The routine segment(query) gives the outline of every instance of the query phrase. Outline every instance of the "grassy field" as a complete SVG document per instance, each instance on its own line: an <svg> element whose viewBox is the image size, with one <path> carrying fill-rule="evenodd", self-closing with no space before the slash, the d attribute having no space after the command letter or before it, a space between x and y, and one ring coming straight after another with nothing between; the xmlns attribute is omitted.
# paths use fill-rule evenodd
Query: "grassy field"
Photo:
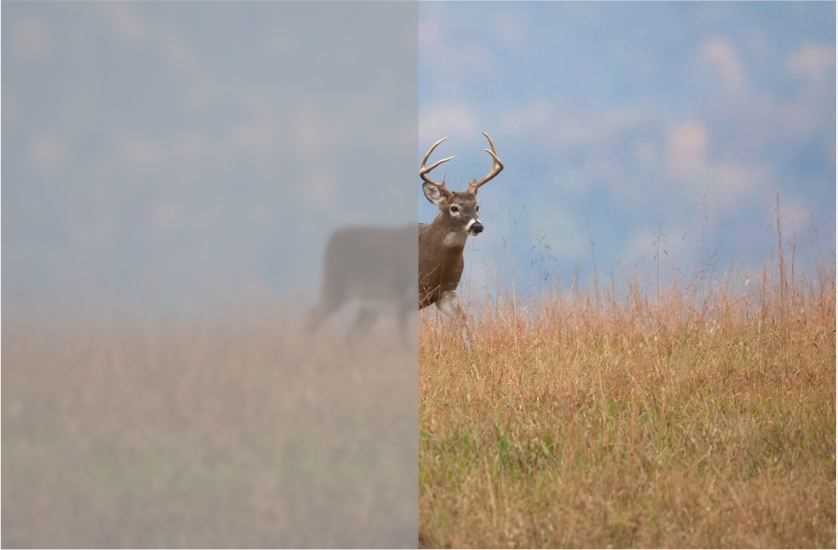
<svg viewBox="0 0 838 550"><path fill-rule="evenodd" d="M316 340L301 338L293 322L260 306L217 322L129 320L70 321L56 318L34 323L4 319L2 389L3 546L387 546L415 540L417 503L420 541L423 546L499 547L835 547L835 286L831 274L817 284L776 286L759 281L740 294L722 289L703 298L675 289L651 299L636 291L620 301L577 293L543 300L529 310L510 301L475 311L475 353L467 356L450 330L431 315L420 318L418 381L413 353L374 339L369 349L352 349L325 336ZM414 475L418 449L419 485Z"/></svg>
<svg viewBox="0 0 838 550"><path fill-rule="evenodd" d="M476 353L466 356L448 328L432 315L423 318L420 336L420 545L433 547L835 547L835 349L835 286L830 275L817 284L773 285L766 278L740 293L722 288L701 298L676 288L650 299L635 291L621 301L575 294L547 300L526 312L509 301L483 311L475 323Z"/></svg>

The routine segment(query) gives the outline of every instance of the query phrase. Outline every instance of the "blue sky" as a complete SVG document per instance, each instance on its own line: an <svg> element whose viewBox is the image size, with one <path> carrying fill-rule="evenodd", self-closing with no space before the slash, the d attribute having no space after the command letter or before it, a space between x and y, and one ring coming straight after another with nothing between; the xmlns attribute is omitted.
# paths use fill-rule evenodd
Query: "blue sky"
<svg viewBox="0 0 838 550"><path fill-rule="evenodd" d="M481 130L492 133L507 169L480 193L485 232L468 243L464 291L479 294L513 288L526 295L593 280L593 265L601 281L652 281L659 247L664 282L720 277L733 268L742 280L774 260L774 194L781 193L785 234L794 243L798 274L835 261L835 64L834 3L491 3L329 4L329 10L292 3L36 3L8 2L3 4L3 297L7 305L107 303L176 308L242 301L249 294L265 302L311 299L318 285L323 243L333 229L349 223L388 224L430 220L435 211L422 197L417 172L421 153L440 136L450 136L437 155L458 155L440 170L455 190L489 169Z"/></svg>
<svg viewBox="0 0 838 550"><path fill-rule="evenodd" d="M420 151L443 134L450 138L438 155L458 154L445 168L450 187L458 188L488 168L480 130L492 133L507 170L481 193L481 214L488 231L469 243L467 278L472 291L480 294L498 286L528 293L568 284L575 275L583 285L591 283L594 265L601 280L614 278L619 286L634 278L648 286L656 272L658 247L663 278L667 283L717 279L731 272L743 281L771 263L776 252L775 197L779 191L787 244L794 243L798 271L811 273L816 264L835 265L835 15L832 3L425 3L419 9L419 101ZM433 217L433 208L421 201L420 218Z"/></svg>

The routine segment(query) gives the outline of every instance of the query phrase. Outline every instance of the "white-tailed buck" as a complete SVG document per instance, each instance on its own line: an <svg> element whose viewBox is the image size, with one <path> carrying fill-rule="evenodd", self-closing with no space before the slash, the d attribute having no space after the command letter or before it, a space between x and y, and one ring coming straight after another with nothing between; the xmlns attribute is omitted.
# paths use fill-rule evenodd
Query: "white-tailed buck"
<svg viewBox="0 0 838 550"><path fill-rule="evenodd" d="M417 234L416 225L400 228L350 227L338 230L331 237L325 253L320 301L312 313L308 327L313 330L328 316L349 300L356 299L362 303L352 334L366 330L378 314L372 303L389 303L396 310L404 330L410 313L416 310L416 258L412 252ZM449 191L444 182L433 181L429 176L432 170L455 157L447 157L428 165L429 157L446 138L440 139L430 147L423 158L419 172L425 197L439 209L432 223L418 225L418 306L420 310L432 304L459 323L466 348L471 349L471 338L466 317L456 293L464 268L463 252L468 236L477 236L484 228L478 216L477 191L504 169L491 138L484 132L490 148L485 149L492 159L490 172L482 178L471 181L464 192Z"/></svg>

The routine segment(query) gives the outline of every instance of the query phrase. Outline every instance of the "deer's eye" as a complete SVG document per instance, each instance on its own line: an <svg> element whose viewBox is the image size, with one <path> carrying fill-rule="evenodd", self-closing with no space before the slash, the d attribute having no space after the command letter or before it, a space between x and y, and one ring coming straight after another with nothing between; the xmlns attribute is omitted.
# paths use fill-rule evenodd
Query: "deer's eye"
<svg viewBox="0 0 838 550"><path fill-rule="evenodd" d="M475 212L479 212L479 205L476 205L475 208Z"/></svg>
<svg viewBox="0 0 838 550"><path fill-rule="evenodd" d="M460 207L456 205L452 205L449 210L451 214L459 214L460 210Z"/></svg>

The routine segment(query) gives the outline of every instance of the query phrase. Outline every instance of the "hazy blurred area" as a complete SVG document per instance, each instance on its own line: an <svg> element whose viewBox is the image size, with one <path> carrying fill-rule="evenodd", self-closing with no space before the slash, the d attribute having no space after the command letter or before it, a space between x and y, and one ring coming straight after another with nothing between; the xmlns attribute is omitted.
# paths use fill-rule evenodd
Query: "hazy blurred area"
<svg viewBox="0 0 838 550"><path fill-rule="evenodd" d="M417 15L412 4L298 3L9 3L3 3L2 247L3 265L3 546L148 547L415 546L417 528L417 390L415 341L406 346L395 336L395 317L384 316L368 335L349 341L334 321L313 337L300 332L301 317L316 301L326 239L345 225L402 226L415 223Z"/></svg>
<svg viewBox="0 0 838 550"><path fill-rule="evenodd" d="M417 530L417 446L415 353L384 344L344 348L340 339L324 337L315 344L297 340L295 327L276 318L270 322L236 319L236 326L205 323L110 323L28 327L3 325L2 543L6 547L413 547Z"/></svg>
<svg viewBox="0 0 838 550"><path fill-rule="evenodd" d="M8 3L3 17L3 298L7 313L31 313L32 308L112 306L185 312L238 302L245 294L286 296L316 289L323 244L332 229L347 223L392 224L415 220L416 64L416 9L392 5L272 3L171 4L149 3Z"/></svg>

